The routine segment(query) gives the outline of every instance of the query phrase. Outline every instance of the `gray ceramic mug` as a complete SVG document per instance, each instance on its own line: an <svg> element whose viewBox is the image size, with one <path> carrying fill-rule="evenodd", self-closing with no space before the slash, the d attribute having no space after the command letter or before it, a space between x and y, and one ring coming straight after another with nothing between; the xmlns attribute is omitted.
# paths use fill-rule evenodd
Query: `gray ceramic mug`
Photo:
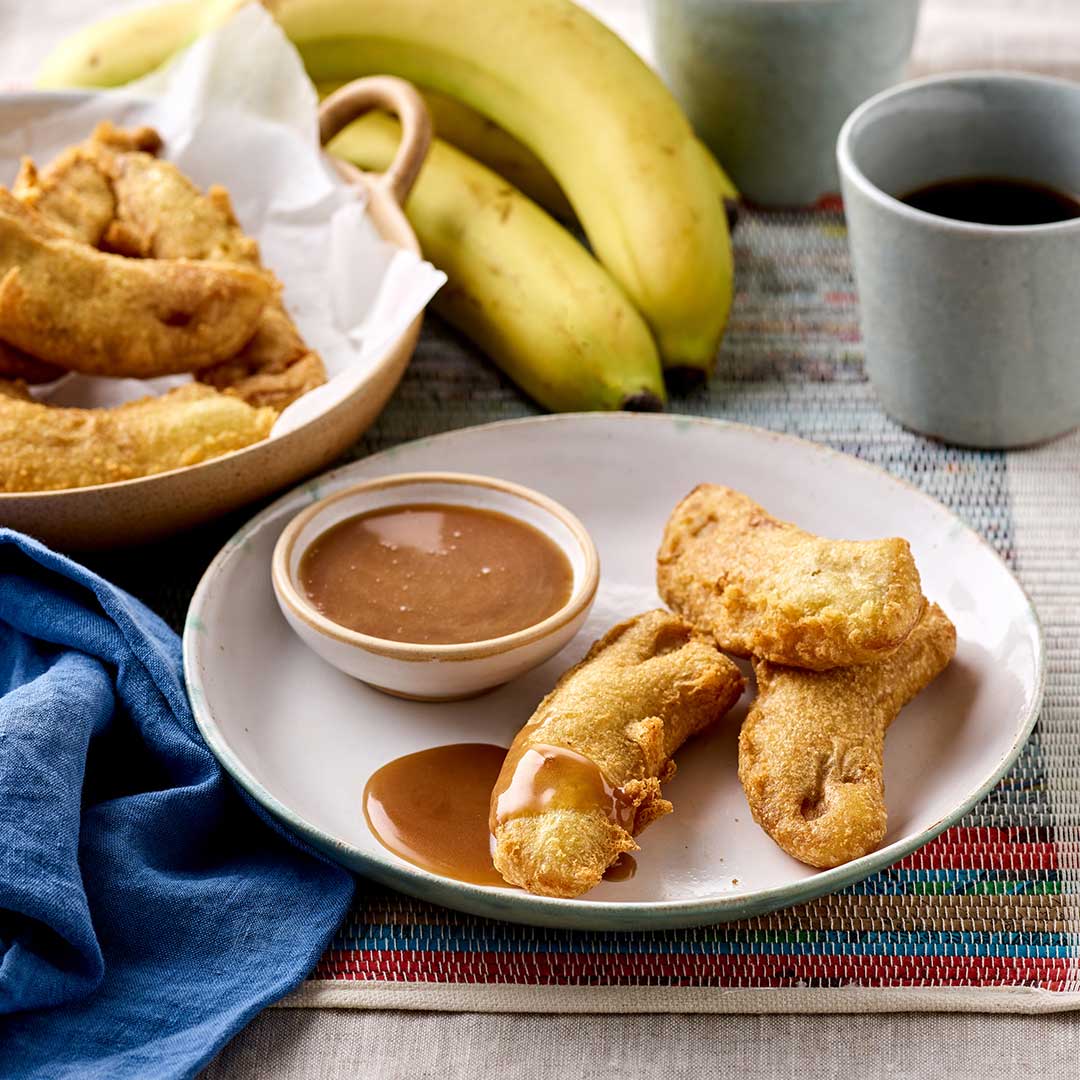
<svg viewBox="0 0 1080 1080"><path fill-rule="evenodd" d="M838 191L834 142L844 120L859 103L901 79L911 50L921 0L648 0L648 11L658 67L697 131L747 198L763 206L805 206Z"/></svg>
<svg viewBox="0 0 1080 1080"><path fill-rule="evenodd" d="M993 226L958 221L914 209L897 198L938 181L982 176L1033 181L1070 193L1080 193L1080 84L1040 76L978 72L919 80L880 94L854 111L839 136L838 159L860 303L868 374L886 410L909 428L959 444L985 448L1022 446L1051 438L1080 424L1080 219L1030 226Z"/></svg>

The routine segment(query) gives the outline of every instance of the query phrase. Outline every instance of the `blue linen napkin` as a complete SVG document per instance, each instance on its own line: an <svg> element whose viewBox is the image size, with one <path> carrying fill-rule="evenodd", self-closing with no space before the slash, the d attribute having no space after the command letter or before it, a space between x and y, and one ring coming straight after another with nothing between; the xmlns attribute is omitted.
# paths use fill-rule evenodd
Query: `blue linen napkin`
<svg viewBox="0 0 1080 1080"><path fill-rule="evenodd" d="M303 980L345 914L354 888L351 874L316 855L271 821L232 785L197 733L184 689L179 638L138 601L84 568L18 533L0 528L0 1075L6 1078L191 1077L247 1020Z"/></svg>

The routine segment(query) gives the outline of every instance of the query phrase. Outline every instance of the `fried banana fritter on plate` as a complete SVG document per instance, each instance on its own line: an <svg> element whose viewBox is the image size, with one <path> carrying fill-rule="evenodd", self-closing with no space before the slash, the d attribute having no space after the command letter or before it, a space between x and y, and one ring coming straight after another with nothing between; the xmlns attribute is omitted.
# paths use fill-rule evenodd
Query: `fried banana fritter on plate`
<svg viewBox="0 0 1080 1080"><path fill-rule="evenodd" d="M234 355L251 337L272 291L263 273L221 262L137 260L102 253L65 235L5 190L0 188L0 339L38 359L84 373L144 377L190 371Z"/></svg>
<svg viewBox="0 0 1080 1080"><path fill-rule="evenodd" d="M162 394L108 409L59 408L34 402L19 384L0 382L0 491L11 492L67 489L130 479L202 462L267 438L277 414L271 409L256 409L194 382Z"/></svg>
<svg viewBox="0 0 1080 1080"><path fill-rule="evenodd" d="M956 651L956 630L936 604L931 604L900 648L882 662L817 673L755 660L758 695L742 727L739 743L739 776L755 821L791 856L812 866L826 868L841 865L874 850L885 836L887 815L884 798L883 757L885 732L902 707L943 671Z"/></svg>
<svg viewBox="0 0 1080 1080"><path fill-rule="evenodd" d="M713 634L720 648L735 655L760 657L781 664L818 670L875 662L895 650L913 628L925 605L918 573L907 541L897 538L868 541L841 541L821 538L777 519L741 492L709 483L696 488L672 511L658 555L657 584L664 602L700 629Z"/></svg>
<svg viewBox="0 0 1080 1080"><path fill-rule="evenodd" d="M121 130L106 122L98 127L87 141L66 151L40 173L26 160L16 188L16 195L76 237L104 250L135 258L207 260L233 263L265 273L273 291L248 342L234 354L198 371L196 378L254 406L268 406L281 410L297 398L327 380L321 357L307 347L283 306L276 278L262 267L257 243L243 232L235 216L227 191L216 184L204 194L172 164L155 156L162 143L152 128Z"/></svg>
<svg viewBox="0 0 1080 1080"><path fill-rule="evenodd" d="M541 895L576 897L596 885L620 854L637 848L633 838L652 821L672 810L660 787L675 772L672 756L685 740L708 726L733 707L745 685L738 668L681 618L657 609L619 624L596 642L582 662L565 673L514 740L492 796L491 819L494 864L506 881Z"/></svg>

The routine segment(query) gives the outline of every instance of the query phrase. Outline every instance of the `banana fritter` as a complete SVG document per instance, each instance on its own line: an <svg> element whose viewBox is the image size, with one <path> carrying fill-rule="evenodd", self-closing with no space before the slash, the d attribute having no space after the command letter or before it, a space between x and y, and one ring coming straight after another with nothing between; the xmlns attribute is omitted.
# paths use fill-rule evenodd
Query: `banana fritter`
<svg viewBox="0 0 1080 1080"><path fill-rule="evenodd" d="M165 393L107 409L61 408L34 402L20 384L0 382L0 492L59 490L108 483L157 473L202 462L262 440L268 436L277 414L269 408L258 409L193 382Z"/></svg>
<svg viewBox="0 0 1080 1080"><path fill-rule="evenodd" d="M253 405L282 409L304 393L326 382L325 368L319 355L307 347L283 306L276 278L262 267L257 243L240 229L227 190L215 184L204 194L174 165L155 156L162 142L151 128L118 129L106 121L83 143L70 148L40 172L26 159L14 190L18 198L72 236L105 251L140 259L175 260L208 260L235 264L265 274L272 292L247 343L219 362L199 368L195 378Z"/></svg>
<svg viewBox="0 0 1080 1080"><path fill-rule="evenodd" d="M712 642L678 617L657 609L619 624L595 643L583 661L566 672L514 740L491 798L491 824L494 865L508 882L542 895L575 897L596 885L620 854L637 848L633 837L655 819L671 811L671 803L662 797L661 784L675 773L672 756L685 740L713 723L736 703L745 685L737 666L717 651Z"/></svg>
<svg viewBox="0 0 1080 1080"><path fill-rule="evenodd" d="M667 524L658 557L657 582L663 601L698 628L713 634L720 648L735 655L761 657L779 664L820 670L878 661L896 649L912 629L925 606L919 576L907 541L897 538L867 541L826 540L775 518L744 494L719 485L700 485L675 508Z"/></svg>
<svg viewBox="0 0 1080 1080"><path fill-rule="evenodd" d="M859 857L878 847L886 832L883 769L884 733L903 706L946 669L956 650L956 631L937 604L931 604L898 650L879 663L821 672L779 666L768 661L755 661L758 695L742 727L739 743L739 776L755 821L791 856L816 867L834 867Z"/></svg>
<svg viewBox="0 0 1080 1080"><path fill-rule="evenodd" d="M144 377L190 371L232 356L249 341L272 290L263 273L222 262L140 260L105 254L66 235L0 187L0 339L40 360L85 373Z"/></svg>

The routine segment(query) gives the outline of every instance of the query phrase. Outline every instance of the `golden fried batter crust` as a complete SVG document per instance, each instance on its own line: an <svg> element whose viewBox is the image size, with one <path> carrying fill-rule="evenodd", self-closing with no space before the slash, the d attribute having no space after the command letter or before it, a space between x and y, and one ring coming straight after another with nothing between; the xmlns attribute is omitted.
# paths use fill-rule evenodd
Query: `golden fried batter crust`
<svg viewBox="0 0 1080 1080"><path fill-rule="evenodd" d="M24 157L12 193L26 206L36 211L71 238L98 248L117 211L111 176L117 152L139 152L155 154L161 149L161 139L151 127L120 129L106 120L97 126L90 139L66 149L41 173L31 159Z"/></svg>
<svg viewBox="0 0 1080 1080"><path fill-rule="evenodd" d="M735 655L762 657L776 663L817 670L876 662L897 648L914 626L924 608L919 576L907 542L898 538L869 541L839 541L820 538L775 518L741 492L706 483L694 489L675 509L667 524L658 557L657 582L663 601L700 629L713 633L720 648Z"/></svg>
<svg viewBox="0 0 1080 1080"><path fill-rule="evenodd" d="M223 187L214 184L205 195L172 164L145 153L131 152L112 155L109 174L116 205L115 217L103 239L109 250L135 257L165 259L181 258L233 262L261 269L257 243L243 232L238 223L227 192Z"/></svg>
<svg viewBox="0 0 1080 1080"><path fill-rule="evenodd" d="M739 743L739 776L755 821L790 855L810 865L825 868L841 865L878 847L886 832L883 771L884 733L901 708L943 671L955 654L956 634L952 623L936 604L931 604L900 648L880 663L816 673L755 660L758 695L742 727Z"/></svg>
<svg viewBox="0 0 1080 1080"><path fill-rule="evenodd" d="M14 193L73 237L105 251L134 258L206 260L235 263L265 273L273 291L248 342L236 354L198 371L196 378L254 406L269 406L280 410L327 379L321 358L306 346L282 304L277 279L261 265L257 243L240 229L226 189L215 184L204 194L172 164L155 156L162 144L153 128L119 129L105 121L84 142L68 149L40 173L26 158Z"/></svg>
<svg viewBox="0 0 1080 1080"><path fill-rule="evenodd" d="M254 337L237 355L201 370L196 374L198 380L227 394L238 397L253 406L270 406L280 411L297 398L326 382L326 373L321 357L307 347L292 321L278 303L274 301L265 308Z"/></svg>
<svg viewBox="0 0 1080 1080"><path fill-rule="evenodd" d="M129 128L119 128L107 119L97 125L92 134L92 138L100 144L122 152L140 151L154 155L158 154L163 146L163 141L155 129L146 125Z"/></svg>
<svg viewBox="0 0 1080 1080"><path fill-rule="evenodd" d="M567 671L515 739L493 794L494 865L507 881L541 895L575 897L596 885L620 854L638 847L632 838L654 819L671 811L671 804L662 797L660 785L674 774L673 754L685 740L714 722L737 702L745 683L736 665L717 651L712 642L680 618L657 609L621 623L596 642L582 662ZM499 794L510 785L513 762L527 747L540 745L564 748L584 756L598 767L609 785L621 791L632 816L626 829L601 810L564 808L498 821L496 806Z"/></svg>
<svg viewBox="0 0 1080 1080"><path fill-rule="evenodd" d="M251 338L271 290L263 274L234 264L187 261L133 260L103 253L67 237L0 187L0 338L37 359L86 373L146 377L194 370L233 355Z"/></svg>
<svg viewBox="0 0 1080 1080"><path fill-rule="evenodd" d="M53 227L71 239L97 247L115 213L115 202L108 179L102 172L94 155L90 155L81 146L69 148L61 155L45 177L40 174L32 160L24 157L12 191L22 204L45 217Z"/></svg>
<svg viewBox="0 0 1080 1080"><path fill-rule="evenodd" d="M240 229L226 189L215 185L204 195L172 165L145 154L118 155L112 178L117 207L116 219L106 235L106 242L115 250L142 257L205 259L235 262L260 268L258 245ZM281 303L279 288L275 280L275 297L266 306L253 337L238 354L197 372L197 379L255 406L269 406L280 410L310 390L326 382L326 372L320 356L308 348Z"/></svg>
<svg viewBox="0 0 1080 1080"><path fill-rule="evenodd" d="M163 394L108 409L58 408L34 402L20 384L0 382L0 491L9 492L66 489L123 480L195 464L246 446L267 437L277 415L270 409L256 409L194 382Z"/></svg>

